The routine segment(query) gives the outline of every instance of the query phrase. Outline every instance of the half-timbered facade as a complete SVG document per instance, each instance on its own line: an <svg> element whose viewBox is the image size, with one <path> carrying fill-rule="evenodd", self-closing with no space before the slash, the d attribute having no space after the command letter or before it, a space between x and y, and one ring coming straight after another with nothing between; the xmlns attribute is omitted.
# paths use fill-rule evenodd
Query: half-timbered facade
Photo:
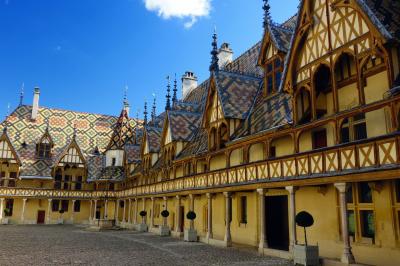
<svg viewBox="0 0 400 266"><path fill-rule="evenodd" d="M150 232L157 232L163 226L168 226L173 236L180 237L186 228L195 228L201 241L211 244L230 246L234 243L257 247L260 253L291 258L296 244L304 242L303 230L295 225L295 214L304 210L314 215L315 223L308 231L308 243L318 246L324 264L334 261L380 265L400 265L400 255L400 5L399 1L345 0L302 0L296 15L280 25L272 21L268 1L264 1L264 32L262 40L233 61L229 45L224 44L218 49L216 32L213 37L209 79L198 85L193 72L187 72L182 78L184 98L178 100L176 82L171 104L169 81L167 88L167 106L162 114L156 115L154 106L149 122L145 106L145 121L129 118L129 107L126 102L119 117L89 114L38 107L39 89L35 90L33 106L21 105L0 125L0 217L3 223L93 223L96 219L112 220L121 227L132 228L142 222L139 212L145 209ZM193 223L184 218L189 210L197 214ZM165 208L171 215L163 221L161 213Z"/></svg>

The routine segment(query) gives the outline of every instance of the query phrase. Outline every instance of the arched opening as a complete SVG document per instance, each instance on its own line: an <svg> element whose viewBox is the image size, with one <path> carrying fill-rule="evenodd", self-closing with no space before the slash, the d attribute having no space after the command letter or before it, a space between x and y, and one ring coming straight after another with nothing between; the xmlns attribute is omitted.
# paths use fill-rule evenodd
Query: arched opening
<svg viewBox="0 0 400 266"><path fill-rule="evenodd" d="M333 104L332 81L330 68L325 65L321 65L317 70L314 75L314 87L316 103L316 112L317 118L321 118L325 116L333 113Z"/></svg>
<svg viewBox="0 0 400 266"><path fill-rule="evenodd" d="M210 160L210 171L218 170L226 168L226 157L224 153L222 153L212 157Z"/></svg>
<svg viewBox="0 0 400 266"><path fill-rule="evenodd" d="M241 165L243 162L243 148L233 150L230 154L230 165L231 167Z"/></svg>
<svg viewBox="0 0 400 266"><path fill-rule="evenodd" d="M265 159L265 152L264 150L265 148L263 143L257 143L250 146L248 154L249 156L249 162L253 162L260 161Z"/></svg>
<svg viewBox="0 0 400 266"><path fill-rule="evenodd" d="M294 141L292 136L290 135L285 135L287 136L278 137L272 140L271 140L269 148L269 158L272 158L284 156L293 154L295 150L294 147Z"/></svg>
<svg viewBox="0 0 400 266"><path fill-rule="evenodd" d="M306 130L301 133L298 139L299 145L299 152L305 152L332 146L336 143L334 142L335 138L335 131L334 126L330 123L316 128Z"/></svg>
<svg viewBox="0 0 400 266"><path fill-rule="evenodd" d="M366 104L381 100L383 99L386 92L390 89L389 84L388 73L384 59L376 55L371 55L365 62L362 66L363 88L365 100Z"/></svg>
<svg viewBox="0 0 400 266"><path fill-rule="evenodd" d="M312 117L311 106L311 99L310 92L304 87L302 87L297 94L296 99L297 122L299 124L304 124L310 122Z"/></svg>
<svg viewBox="0 0 400 266"><path fill-rule="evenodd" d="M348 53L343 53L338 59L335 65L335 77L338 100L339 111L347 110L358 105L359 103L359 91L357 85L357 72L355 60L354 56Z"/></svg>
<svg viewBox="0 0 400 266"><path fill-rule="evenodd" d="M220 148L224 148L225 147L225 143L229 140L228 129L227 125L224 123L222 123L219 128L219 144Z"/></svg>

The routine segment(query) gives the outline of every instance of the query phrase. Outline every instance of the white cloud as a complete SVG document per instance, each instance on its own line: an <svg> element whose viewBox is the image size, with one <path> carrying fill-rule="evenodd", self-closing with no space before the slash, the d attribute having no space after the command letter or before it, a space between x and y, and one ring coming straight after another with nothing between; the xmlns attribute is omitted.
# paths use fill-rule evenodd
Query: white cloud
<svg viewBox="0 0 400 266"><path fill-rule="evenodd" d="M211 0L144 0L146 9L150 11L158 12L158 15L164 19L176 18L185 19L184 28L191 28L197 21L199 17L208 16L210 12L211 6Z"/></svg>

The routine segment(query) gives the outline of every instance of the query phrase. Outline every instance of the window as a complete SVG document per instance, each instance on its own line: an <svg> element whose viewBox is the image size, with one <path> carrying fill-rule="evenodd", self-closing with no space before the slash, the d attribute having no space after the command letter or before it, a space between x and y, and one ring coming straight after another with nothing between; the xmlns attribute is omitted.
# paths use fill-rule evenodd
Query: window
<svg viewBox="0 0 400 266"><path fill-rule="evenodd" d="M265 76L265 85L264 94L265 96L270 95L277 91L278 91L281 81L283 66L282 68L282 63L281 59L278 57L268 62L265 68L266 73Z"/></svg>
<svg viewBox="0 0 400 266"><path fill-rule="evenodd" d="M341 142L344 143L365 139L367 138L367 131L365 118L365 114L360 114L353 117L344 119L341 129Z"/></svg>
<svg viewBox="0 0 400 266"><path fill-rule="evenodd" d="M323 130L320 130L312 132L312 141L313 149L318 149L327 147L327 136L326 129L321 129Z"/></svg>
<svg viewBox="0 0 400 266"><path fill-rule="evenodd" d="M329 102L333 102L332 85L331 73L330 68L325 65L321 65L316 72L314 76L314 80L315 88L314 86L316 105L316 112L317 118L321 118L328 114L328 110L327 107Z"/></svg>
<svg viewBox="0 0 400 266"><path fill-rule="evenodd" d="M75 190L81 190L82 188L82 176L78 176L76 180L75 186Z"/></svg>
<svg viewBox="0 0 400 266"><path fill-rule="evenodd" d="M297 93L296 100L297 120L298 125L299 124L304 124L310 122L312 117L311 106L311 99L310 92L304 87L300 89L301 90Z"/></svg>
<svg viewBox="0 0 400 266"><path fill-rule="evenodd" d="M69 188L69 183L71 179L71 176L67 175L65 175L64 179L63 188L64 190L68 190Z"/></svg>
<svg viewBox="0 0 400 266"><path fill-rule="evenodd" d="M69 200L62 200L61 204L61 208L64 212L68 212L69 202Z"/></svg>
<svg viewBox="0 0 400 266"><path fill-rule="evenodd" d="M339 85L338 87L342 87L340 84L341 83L350 79L351 78L356 76L356 68L354 58L352 55L348 54L343 54L337 62L336 64L335 71L335 75L336 81Z"/></svg>
<svg viewBox="0 0 400 266"><path fill-rule="evenodd" d="M346 194L347 205L348 211L348 223L349 235L352 236L353 240L354 241L372 244L374 243L375 233L375 222L372 190L367 182L361 182L359 183L353 183L350 187Z"/></svg>
<svg viewBox="0 0 400 266"><path fill-rule="evenodd" d="M45 159L51 158L51 152L52 142L49 136L44 136L38 144L37 143L36 149L37 153L37 157Z"/></svg>
<svg viewBox="0 0 400 266"><path fill-rule="evenodd" d="M6 215L5 213L5 216L10 217L13 215L13 211L14 199L6 199L6 209L10 210L9 211Z"/></svg>
<svg viewBox="0 0 400 266"><path fill-rule="evenodd" d="M80 212L81 205L81 201L80 200L76 200L74 206L74 212Z"/></svg>
<svg viewBox="0 0 400 266"><path fill-rule="evenodd" d="M116 159L114 156L112 159L112 166L116 166Z"/></svg>
<svg viewBox="0 0 400 266"><path fill-rule="evenodd" d="M58 212L59 210L60 201L58 200L52 200L52 212Z"/></svg>
<svg viewBox="0 0 400 266"><path fill-rule="evenodd" d="M240 209L241 213L240 218L240 223L243 224L247 224L247 197L245 196L241 196L240 199Z"/></svg>

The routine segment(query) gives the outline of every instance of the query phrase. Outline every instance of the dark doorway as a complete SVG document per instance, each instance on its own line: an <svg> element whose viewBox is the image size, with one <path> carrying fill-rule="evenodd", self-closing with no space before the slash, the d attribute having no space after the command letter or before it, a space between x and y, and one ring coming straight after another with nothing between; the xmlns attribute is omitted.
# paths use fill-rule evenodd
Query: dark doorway
<svg viewBox="0 0 400 266"><path fill-rule="evenodd" d="M45 211L41 210L38 211L37 220L37 224L44 224L45 222Z"/></svg>
<svg viewBox="0 0 400 266"><path fill-rule="evenodd" d="M184 232L184 227L185 217L184 206L180 206L179 210L180 210L179 216L180 222L180 232Z"/></svg>
<svg viewBox="0 0 400 266"><path fill-rule="evenodd" d="M95 215L96 219L100 219L100 210L96 210L96 214Z"/></svg>
<svg viewBox="0 0 400 266"><path fill-rule="evenodd" d="M288 200L287 196L269 196L265 197L266 205L266 237L269 248L283 250L289 250L289 238L288 215Z"/></svg>

